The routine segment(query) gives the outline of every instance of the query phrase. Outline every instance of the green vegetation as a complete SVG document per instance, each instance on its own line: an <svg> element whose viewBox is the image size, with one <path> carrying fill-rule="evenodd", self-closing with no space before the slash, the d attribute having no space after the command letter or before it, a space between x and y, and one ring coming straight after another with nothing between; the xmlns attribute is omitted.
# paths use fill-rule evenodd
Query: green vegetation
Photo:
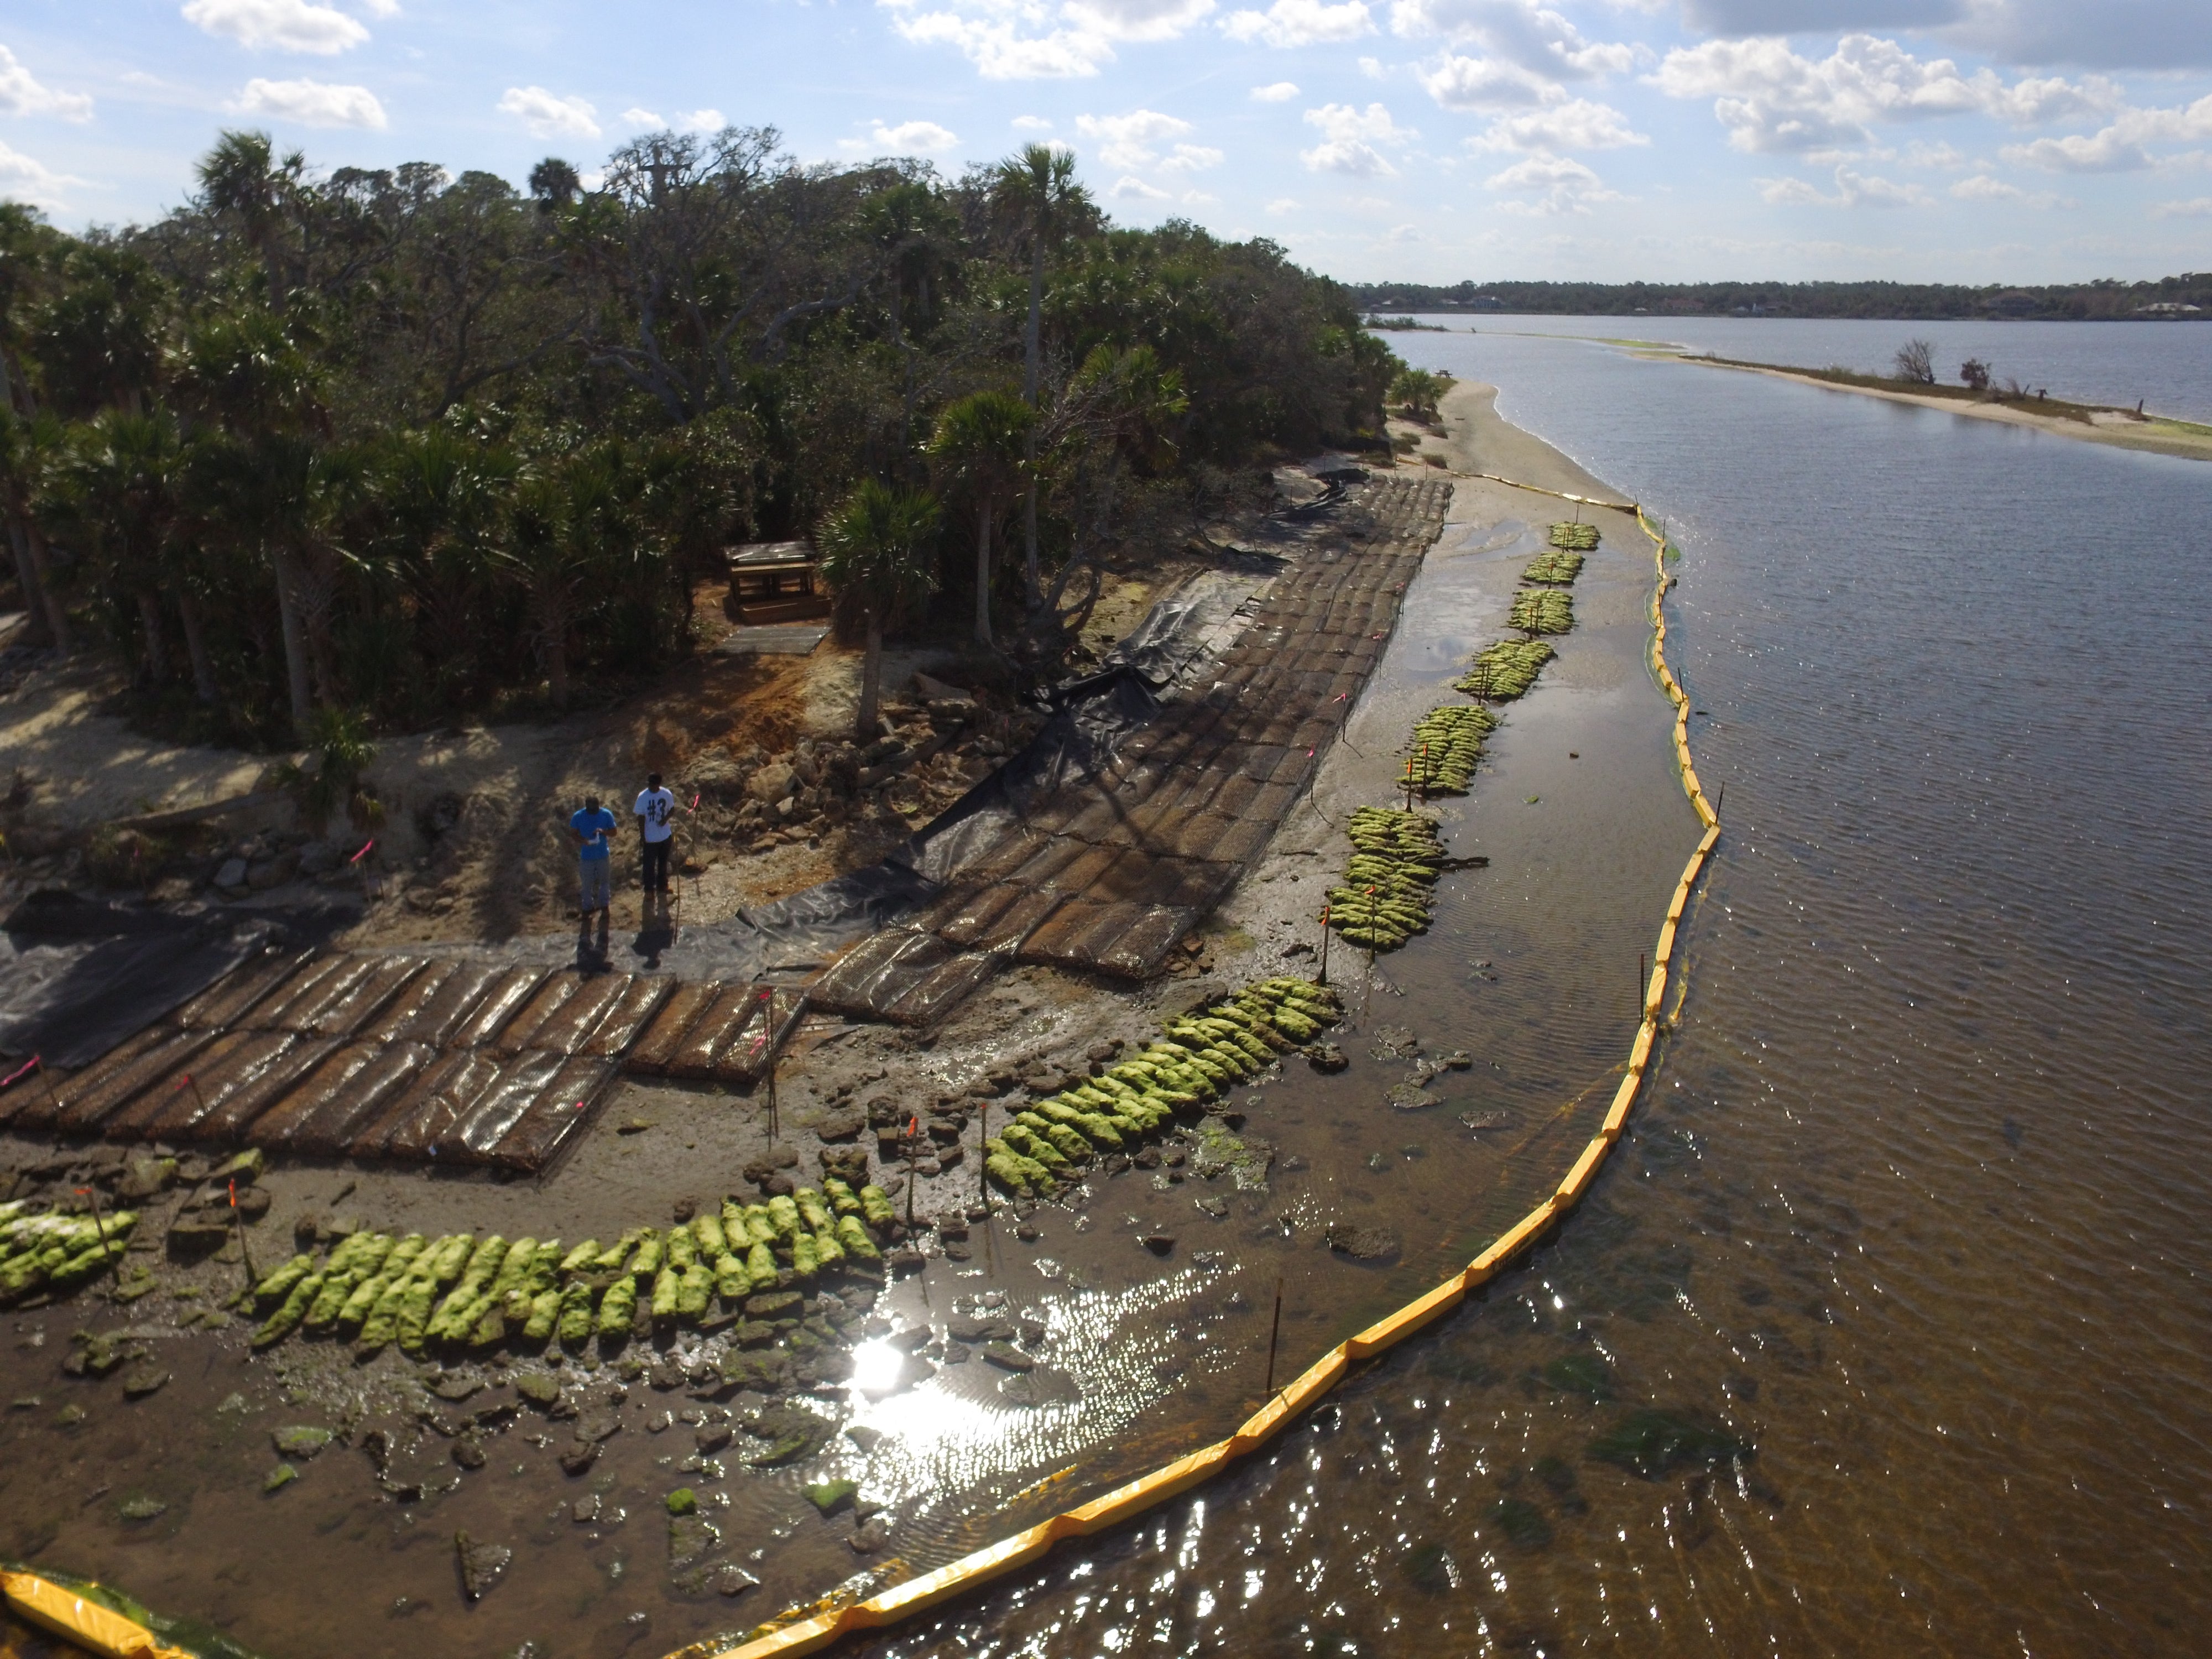
<svg viewBox="0 0 2212 1659"><path fill-rule="evenodd" d="M1364 806L1355 810L1346 826L1355 849L1340 884L1328 889L1330 922L1347 940L1376 951L1395 950L1429 927L1433 885L1444 859L1435 819L1395 808Z"/></svg>
<svg viewBox="0 0 2212 1659"><path fill-rule="evenodd" d="M1555 653L1553 647L1540 639L1502 641L1480 653L1468 672L1454 686L1466 695L1493 702L1512 701L1525 694L1534 684L1541 669Z"/></svg>
<svg viewBox="0 0 2212 1659"><path fill-rule="evenodd" d="M1571 585L1577 577L1583 561L1581 553L1559 550L1555 549L1540 555L1525 568L1522 579L1523 582L1540 585Z"/></svg>
<svg viewBox="0 0 2212 1659"><path fill-rule="evenodd" d="M1380 447L1384 392L1400 365L1339 287L1294 266L1272 242L1224 243L1184 221L1140 232L1112 225L1049 149L950 179L916 162L802 167L771 131L730 128L715 136L652 134L617 149L590 190L573 164L549 157L520 191L499 177L423 164L319 172L258 133L227 133L199 165L196 194L156 223L70 237L19 205L0 206L0 514L10 548L0 609L25 608L48 644L112 651L131 672L137 717L183 736L293 747L319 708L352 711L368 732L606 699L694 648L694 597L737 541L811 535L864 484L942 494L945 527L975 531L975 559L933 535L912 541L933 580L902 586L908 628L957 635L978 617L1018 674L1048 675L1088 617L1107 560L1184 532L1192 514L1264 489L1262 463L1326 444ZM1005 582L988 556L998 523L1018 514L1023 558ZM866 605L840 613L858 636Z"/></svg>
<svg viewBox="0 0 2212 1659"><path fill-rule="evenodd" d="M1573 624L1571 596L1555 588L1524 589L1515 594L1509 617L1509 625L1530 635L1559 635L1571 631Z"/></svg>
<svg viewBox="0 0 2212 1659"><path fill-rule="evenodd" d="M1600 540L1596 526L1578 521L1556 523L1551 526L1548 533L1548 540L1554 549L1585 553L1595 550Z"/></svg>
<svg viewBox="0 0 2212 1659"><path fill-rule="evenodd" d="M1124 1152L1162 1131L1176 1114L1194 1111L1225 1094L1236 1083L1255 1075L1281 1054L1300 1051L1343 1014L1334 992L1310 981L1288 977L1267 980L1168 1022L1163 1036L1101 1074L1033 1104L986 1144L986 1172L992 1183L1008 1194L1049 1196L1096 1157Z"/></svg>
<svg viewBox="0 0 2212 1659"><path fill-rule="evenodd" d="M1416 787L1422 794L1465 793L1482 754L1486 736L1498 723L1498 716L1482 705L1449 705L1431 709L1415 726L1407 748Z"/></svg>

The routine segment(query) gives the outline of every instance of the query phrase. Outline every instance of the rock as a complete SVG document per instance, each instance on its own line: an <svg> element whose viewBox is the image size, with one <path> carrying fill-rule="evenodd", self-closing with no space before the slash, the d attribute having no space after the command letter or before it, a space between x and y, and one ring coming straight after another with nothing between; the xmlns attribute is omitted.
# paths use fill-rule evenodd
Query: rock
<svg viewBox="0 0 2212 1659"><path fill-rule="evenodd" d="M315 1426L296 1425L274 1431L271 1437L275 1448L283 1457L309 1461L328 1446L335 1437L331 1431Z"/></svg>
<svg viewBox="0 0 2212 1659"><path fill-rule="evenodd" d="M602 1500L600 1494L591 1493L575 1500L571 1506L572 1521L579 1524L589 1524L596 1522L601 1514Z"/></svg>
<svg viewBox="0 0 2212 1659"><path fill-rule="evenodd" d="M1375 1060L1409 1059L1418 1054L1421 1047L1420 1040L1409 1028L1385 1025L1376 1028L1374 1033L1374 1046L1370 1052Z"/></svg>
<svg viewBox="0 0 2212 1659"><path fill-rule="evenodd" d="M298 849L298 872L310 877L325 874L338 867L343 862L345 855L341 849L328 841L311 841Z"/></svg>
<svg viewBox="0 0 2212 1659"><path fill-rule="evenodd" d="M481 1443L472 1435L464 1435L456 1438L451 1450L452 1460L464 1470L474 1471L484 1468L488 1460L488 1454Z"/></svg>
<svg viewBox="0 0 2212 1659"><path fill-rule="evenodd" d="M721 1540L719 1530L707 1519L693 1511L671 1516L668 1526L671 1565L682 1567L699 1561L714 1553Z"/></svg>
<svg viewBox="0 0 2212 1659"><path fill-rule="evenodd" d="M221 1188L234 1178L240 1190L241 1201L244 1188L258 1180L266 1168L266 1155L261 1148L252 1147L236 1154L210 1171L208 1179L215 1187Z"/></svg>
<svg viewBox="0 0 2212 1659"><path fill-rule="evenodd" d="M1031 1357L1005 1341L993 1341L983 1346L982 1356L986 1361L1009 1371L1024 1373L1033 1369L1037 1362Z"/></svg>
<svg viewBox="0 0 2212 1659"><path fill-rule="evenodd" d="M431 1384L431 1392L440 1399L456 1403L467 1400L482 1389L481 1380L465 1373L447 1371L441 1374Z"/></svg>
<svg viewBox="0 0 2212 1659"><path fill-rule="evenodd" d="M1022 1242L1032 1243L1038 1242L1042 1236L1041 1231L1033 1222L1024 1220L1018 1223L1015 1231L1017 1238Z"/></svg>
<svg viewBox="0 0 2212 1659"><path fill-rule="evenodd" d="M561 1453L557 1460L565 1474L573 1478L587 1471L597 1462L602 1447L597 1439L574 1443Z"/></svg>
<svg viewBox="0 0 2212 1659"><path fill-rule="evenodd" d="M801 1317L805 1298L797 1291L770 1291L754 1295L749 1297L744 1304L744 1311L748 1320L771 1320Z"/></svg>
<svg viewBox="0 0 2212 1659"><path fill-rule="evenodd" d="M1412 1083L1401 1083L1391 1086L1386 1096L1386 1103L1393 1109L1402 1111L1419 1110L1442 1104L1441 1097Z"/></svg>
<svg viewBox="0 0 2212 1659"><path fill-rule="evenodd" d="M723 1563L714 1569L708 1581L711 1588L722 1596L733 1598L758 1585L760 1581L748 1571L733 1563Z"/></svg>
<svg viewBox="0 0 2212 1659"><path fill-rule="evenodd" d="M1475 1110L1460 1114L1458 1121L1471 1131L1480 1132L1504 1127L1510 1121L1508 1114L1496 1110Z"/></svg>
<svg viewBox="0 0 2212 1659"><path fill-rule="evenodd" d="M1200 1212L1218 1220L1226 1218L1229 1212L1228 1200L1224 1195L1210 1194L1194 1200L1194 1207Z"/></svg>
<svg viewBox="0 0 2212 1659"><path fill-rule="evenodd" d="M1042 1402L1030 1376L1018 1374L1008 1377L1000 1387L1000 1397L1011 1404L1024 1407L1034 1407Z"/></svg>
<svg viewBox="0 0 2212 1659"><path fill-rule="evenodd" d="M301 1478L299 1470L291 1463L281 1462L271 1469L264 1480L263 1490L264 1493L273 1493Z"/></svg>
<svg viewBox="0 0 2212 1659"><path fill-rule="evenodd" d="M772 761L757 770L746 786L746 793L751 799L765 806L779 806L782 801L792 796L799 781L793 768L786 762Z"/></svg>
<svg viewBox="0 0 2212 1659"><path fill-rule="evenodd" d="M513 1560L513 1550L507 1547L476 1540L465 1530L455 1533L456 1559L465 1594L471 1602L479 1600L495 1586Z"/></svg>
<svg viewBox="0 0 2212 1659"><path fill-rule="evenodd" d="M179 1165L175 1158L137 1157L129 1160L113 1190L118 1200L138 1204L165 1191L177 1182Z"/></svg>
<svg viewBox="0 0 2212 1659"><path fill-rule="evenodd" d="M1138 1242L1146 1249L1158 1255L1166 1256L1175 1249L1176 1240L1173 1235L1155 1231L1141 1235Z"/></svg>
<svg viewBox="0 0 2212 1659"><path fill-rule="evenodd" d="M1349 1065L1349 1058L1338 1045L1331 1042L1322 1041L1309 1044L1304 1051L1313 1069L1326 1074L1343 1072Z"/></svg>
<svg viewBox="0 0 2212 1659"><path fill-rule="evenodd" d="M831 1431L830 1425L815 1414L793 1407L768 1407L744 1423L748 1432L769 1443L764 1450L744 1460L749 1466L757 1468L779 1467L808 1459L821 1449Z"/></svg>
<svg viewBox="0 0 2212 1659"><path fill-rule="evenodd" d="M879 1514L868 1518L856 1528L848 1541L851 1547L856 1554L872 1554L884 1548L890 1542L890 1527L888 1518Z"/></svg>
<svg viewBox="0 0 2212 1659"><path fill-rule="evenodd" d="M841 1146L823 1148L819 1156L820 1166L824 1176L842 1179L855 1186L866 1184L870 1176L869 1158L866 1148L857 1146Z"/></svg>
<svg viewBox="0 0 2212 1659"><path fill-rule="evenodd" d="M1332 1250L1364 1261L1384 1260L1394 1256L1399 1252L1400 1243L1396 1236L1385 1228L1357 1226L1344 1223L1331 1224L1326 1234L1327 1243Z"/></svg>
<svg viewBox="0 0 2212 1659"><path fill-rule="evenodd" d="M948 1367L966 1363L971 1356L971 1350L967 1344L958 1341L948 1341L943 1345L940 1352L941 1363Z"/></svg>
<svg viewBox="0 0 2212 1659"><path fill-rule="evenodd" d="M734 1437L734 1430L726 1424L701 1426L695 1434L695 1446L701 1454L707 1455L721 1450L731 1444Z"/></svg>
<svg viewBox="0 0 2212 1659"><path fill-rule="evenodd" d="M247 884L248 866L245 859L232 856L224 861L218 868L213 878L215 886L226 890L243 890Z"/></svg>
<svg viewBox="0 0 2212 1659"><path fill-rule="evenodd" d="M126 1399L137 1399L144 1397L157 1392L171 1380L171 1373L152 1360L137 1364L125 1373L122 1379L122 1388Z"/></svg>
<svg viewBox="0 0 2212 1659"><path fill-rule="evenodd" d="M57 1415L55 1419L56 1426L64 1430L72 1429L87 1420L88 1413L80 1407L74 1403L64 1407Z"/></svg>
<svg viewBox="0 0 2212 1659"><path fill-rule="evenodd" d="M847 1426L844 1431L847 1437L865 1455L871 1453L885 1437L882 1431L864 1425L854 1424Z"/></svg>
<svg viewBox="0 0 2212 1659"><path fill-rule="evenodd" d="M542 1407L550 1407L560 1396L561 1389L558 1382L548 1374L533 1372L522 1374L515 1379L514 1387L521 1397Z"/></svg>
<svg viewBox="0 0 2212 1659"><path fill-rule="evenodd" d="M802 1494L826 1517L850 1505L858 1490L857 1483L848 1480L834 1480L803 1487Z"/></svg>
<svg viewBox="0 0 2212 1659"><path fill-rule="evenodd" d="M665 1501L666 1510L671 1516L678 1517L695 1514L699 1505L696 1492L690 1487L677 1488L669 1493Z"/></svg>
<svg viewBox="0 0 2212 1659"><path fill-rule="evenodd" d="M605 1441L619 1431L622 1425L620 1420L611 1413L599 1413L580 1419L573 1431L574 1439L579 1443Z"/></svg>
<svg viewBox="0 0 2212 1659"><path fill-rule="evenodd" d="M167 1504L149 1496L139 1495L125 1500L119 1507L119 1513L125 1521L142 1522L155 1518L166 1511Z"/></svg>
<svg viewBox="0 0 2212 1659"><path fill-rule="evenodd" d="M826 1142L850 1141L855 1139L866 1126L863 1113L857 1108L846 1108L828 1112L814 1126L817 1137Z"/></svg>
<svg viewBox="0 0 2212 1659"><path fill-rule="evenodd" d="M1440 1063L1445 1069L1460 1070L1470 1069L1474 1063L1474 1057L1465 1050L1455 1050L1442 1055Z"/></svg>

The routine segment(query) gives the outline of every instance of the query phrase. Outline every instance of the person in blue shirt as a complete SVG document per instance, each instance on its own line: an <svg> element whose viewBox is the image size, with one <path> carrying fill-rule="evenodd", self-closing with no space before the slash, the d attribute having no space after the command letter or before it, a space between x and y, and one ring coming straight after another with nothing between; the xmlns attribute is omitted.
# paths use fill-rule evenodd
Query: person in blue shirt
<svg viewBox="0 0 2212 1659"><path fill-rule="evenodd" d="M597 795L586 795L583 808L573 814L568 824L580 848L580 916L588 916L595 911L611 913L611 842L618 824L614 813L602 806Z"/></svg>

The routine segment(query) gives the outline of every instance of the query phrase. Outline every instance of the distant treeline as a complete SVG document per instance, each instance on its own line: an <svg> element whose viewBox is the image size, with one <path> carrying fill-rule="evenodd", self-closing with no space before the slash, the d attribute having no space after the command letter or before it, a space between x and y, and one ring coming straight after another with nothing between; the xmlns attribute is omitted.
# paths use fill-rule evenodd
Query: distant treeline
<svg viewBox="0 0 2212 1659"><path fill-rule="evenodd" d="M1480 283L1469 281L1447 287L1408 283L1349 283L1356 302L1368 310L1398 313L1464 312L1546 314L1763 315L1802 318L2113 319L2193 315L2212 320L2212 273L2188 274L2133 284L2107 278L2088 283L2038 287L1980 287L1870 282L1650 283L1517 282Z"/></svg>

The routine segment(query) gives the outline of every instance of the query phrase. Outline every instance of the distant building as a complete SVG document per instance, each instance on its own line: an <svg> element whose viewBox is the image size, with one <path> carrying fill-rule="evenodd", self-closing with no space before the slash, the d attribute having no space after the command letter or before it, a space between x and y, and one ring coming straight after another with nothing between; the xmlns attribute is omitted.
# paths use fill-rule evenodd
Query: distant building
<svg viewBox="0 0 2212 1659"><path fill-rule="evenodd" d="M2202 314L2203 308L2196 305L2174 301L2160 301L2147 304L2135 308L2133 315L2155 319L2175 319Z"/></svg>

